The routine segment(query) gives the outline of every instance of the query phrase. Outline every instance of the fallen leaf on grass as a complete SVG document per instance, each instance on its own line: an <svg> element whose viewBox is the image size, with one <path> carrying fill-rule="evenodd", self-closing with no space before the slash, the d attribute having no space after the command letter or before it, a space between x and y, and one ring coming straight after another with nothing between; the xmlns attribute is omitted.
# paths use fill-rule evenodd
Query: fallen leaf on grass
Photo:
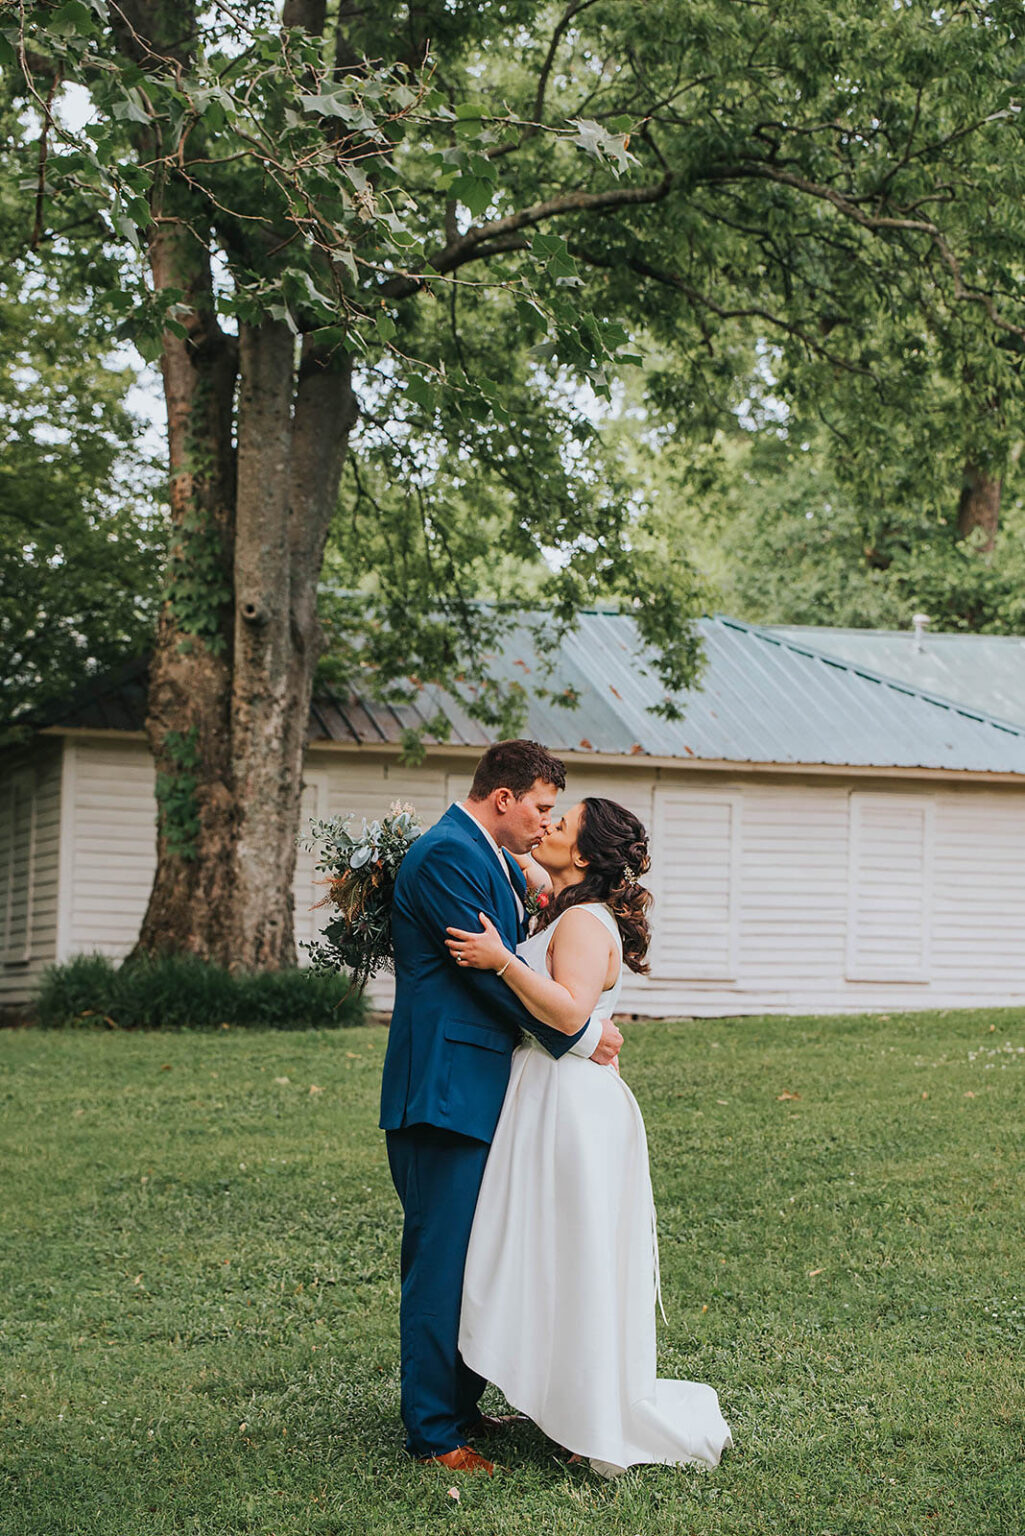
<svg viewBox="0 0 1025 1536"><path fill-rule="evenodd" d="M287 1076L278 1076L274 1078L274 1083L280 1085L286 1085L290 1083L290 1078Z"/></svg>
<svg viewBox="0 0 1025 1536"><path fill-rule="evenodd" d="M729 1101L722 1099L716 1099L717 1104L725 1106L728 1105Z"/></svg>
<svg viewBox="0 0 1025 1536"><path fill-rule="evenodd" d="M972 1099L977 1095L972 1091L967 1091L964 1095L964 1097Z"/></svg>
<svg viewBox="0 0 1025 1536"><path fill-rule="evenodd" d="M322 1087L311 1083L309 1090L310 1095L320 1094L326 1090Z"/></svg>
<svg viewBox="0 0 1025 1536"><path fill-rule="evenodd" d="M168 1071L172 1069L172 1063L166 1063L161 1065L160 1069L163 1073L163 1071Z"/></svg>
<svg viewBox="0 0 1025 1536"><path fill-rule="evenodd" d="M808 1272L810 1278L819 1275L824 1272L824 1267L820 1267L812 1270Z"/></svg>
<svg viewBox="0 0 1025 1536"><path fill-rule="evenodd" d="M453 1486L447 1490L447 1496L458 1502L461 1498L460 1490L458 1488Z"/></svg>
<svg viewBox="0 0 1025 1536"><path fill-rule="evenodd" d="M777 1096L777 1101L797 1100L800 1099L800 1094L786 1090Z"/></svg>

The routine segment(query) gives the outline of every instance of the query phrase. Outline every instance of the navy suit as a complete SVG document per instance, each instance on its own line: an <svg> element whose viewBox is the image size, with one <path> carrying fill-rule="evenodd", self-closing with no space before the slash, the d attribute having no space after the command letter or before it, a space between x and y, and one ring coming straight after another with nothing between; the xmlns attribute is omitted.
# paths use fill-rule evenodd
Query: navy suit
<svg viewBox="0 0 1025 1536"><path fill-rule="evenodd" d="M537 1022L496 974L457 966L445 946L448 926L477 931L482 910L493 921L509 950L525 935L512 887L481 828L458 807L453 807L415 843L402 861L392 910L396 992L383 1076L380 1126L387 1131L389 1163L404 1213L401 1267L402 1414L410 1452L422 1456L444 1453L465 1442L465 1428L477 1415L477 1403L486 1383L463 1365L457 1347L463 1268L480 1182L508 1082L511 1055L522 1027L534 1034L553 1056L560 1057L581 1035L566 1036ZM515 861L505 860L522 899L526 884Z"/></svg>

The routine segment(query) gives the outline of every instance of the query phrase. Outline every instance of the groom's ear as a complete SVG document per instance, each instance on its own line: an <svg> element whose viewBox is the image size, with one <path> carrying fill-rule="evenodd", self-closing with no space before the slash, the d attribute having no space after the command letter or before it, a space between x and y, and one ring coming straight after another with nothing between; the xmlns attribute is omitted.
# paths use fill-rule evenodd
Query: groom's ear
<svg viewBox="0 0 1025 1536"><path fill-rule="evenodd" d="M492 793L492 801L494 809L498 812L504 814L515 801L516 797L510 789L504 787L500 787Z"/></svg>

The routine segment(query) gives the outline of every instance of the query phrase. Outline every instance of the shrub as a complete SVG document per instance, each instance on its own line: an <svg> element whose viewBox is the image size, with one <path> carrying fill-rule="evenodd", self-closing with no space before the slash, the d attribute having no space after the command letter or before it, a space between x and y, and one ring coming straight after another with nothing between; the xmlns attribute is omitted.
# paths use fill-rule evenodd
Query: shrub
<svg viewBox="0 0 1025 1536"><path fill-rule="evenodd" d="M363 1023L367 1007L345 977L295 969L267 974L233 973L196 957L167 955L135 958L118 966L101 954L86 954L46 970L33 1008L37 1022L46 1028L107 1026L125 1029L209 1029L223 1026L260 1026L287 1029L347 1027Z"/></svg>

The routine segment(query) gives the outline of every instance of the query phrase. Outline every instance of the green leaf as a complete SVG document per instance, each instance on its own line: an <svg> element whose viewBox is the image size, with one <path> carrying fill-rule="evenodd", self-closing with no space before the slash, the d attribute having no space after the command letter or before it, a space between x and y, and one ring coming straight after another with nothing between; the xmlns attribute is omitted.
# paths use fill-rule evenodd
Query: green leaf
<svg viewBox="0 0 1025 1536"><path fill-rule="evenodd" d="M517 314L528 336L546 335L548 328L548 318L537 304L529 300L523 299L518 299L515 306Z"/></svg>
<svg viewBox="0 0 1025 1536"><path fill-rule="evenodd" d="M570 124L578 130L571 141L595 158L604 158L611 162L617 175L632 163L637 163L636 157L629 154L627 147L628 134L622 133L610 133L606 127L595 120L573 119Z"/></svg>
<svg viewBox="0 0 1025 1536"><path fill-rule="evenodd" d="M64 0L52 18L51 25L61 32L74 32L84 37L96 32L96 18L87 6L80 0Z"/></svg>
<svg viewBox="0 0 1025 1536"><path fill-rule="evenodd" d="M495 189L493 181L463 174L452 180L448 190L453 198L463 203L474 217L480 217L485 213L493 198Z"/></svg>
<svg viewBox="0 0 1025 1536"><path fill-rule="evenodd" d="M151 120L150 116L134 96L130 95L113 104L111 108L111 115L119 121L130 121L148 125Z"/></svg>
<svg viewBox="0 0 1025 1536"><path fill-rule="evenodd" d="M352 251L347 248L341 248L334 253L336 261L340 263L348 274L354 284L358 282L359 274L355 258Z"/></svg>
<svg viewBox="0 0 1025 1536"><path fill-rule="evenodd" d="M338 307L336 301L319 289L308 271L293 266L286 269L282 275L282 284L287 296L300 304L308 306L318 316L330 320L336 316Z"/></svg>
<svg viewBox="0 0 1025 1536"><path fill-rule="evenodd" d="M112 221L114 226L129 242L137 250L141 249L136 222L126 214L119 212L113 215Z"/></svg>
<svg viewBox="0 0 1025 1536"><path fill-rule="evenodd" d="M148 201L141 197L133 197L124 204L127 212L139 229L145 229L153 222L153 215Z"/></svg>
<svg viewBox="0 0 1025 1536"><path fill-rule="evenodd" d="M291 310L290 306L280 302L271 304L266 312L273 318L286 324L294 336L299 335L299 329Z"/></svg>
<svg viewBox="0 0 1025 1536"><path fill-rule="evenodd" d="M141 331L134 336L134 343L138 351L147 362L154 363L160 359L163 349L163 344L161 336L151 331Z"/></svg>
<svg viewBox="0 0 1025 1536"><path fill-rule="evenodd" d="M421 376L414 374L408 377L406 381L406 392L408 397L426 411L433 412L436 406L438 392L436 387Z"/></svg>

